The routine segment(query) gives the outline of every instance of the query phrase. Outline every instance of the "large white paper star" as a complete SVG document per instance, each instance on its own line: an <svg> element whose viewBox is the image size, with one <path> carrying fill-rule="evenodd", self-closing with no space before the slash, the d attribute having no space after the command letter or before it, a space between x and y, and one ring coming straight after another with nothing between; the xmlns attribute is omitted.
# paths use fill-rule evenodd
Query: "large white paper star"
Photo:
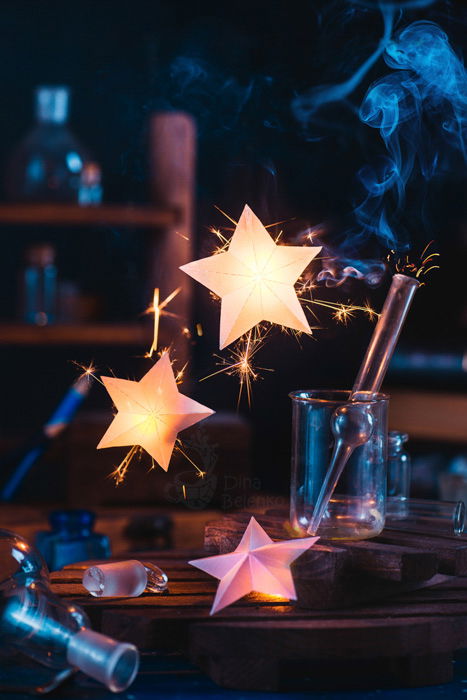
<svg viewBox="0 0 467 700"><path fill-rule="evenodd" d="M182 394L178 390L168 353L164 353L158 361L139 382L103 376L101 378L118 411L113 421L96 448L137 445L145 449L163 469L167 471L178 432L211 415L215 412Z"/></svg>
<svg viewBox="0 0 467 700"><path fill-rule="evenodd" d="M300 331L312 333L295 291L294 284L310 262L320 251L321 247L277 245L253 211L246 204L227 251L183 265L181 269L221 297L220 348L224 348L262 321L268 321Z"/></svg>
<svg viewBox="0 0 467 700"><path fill-rule="evenodd" d="M261 593L280 596L295 600L296 592L289 565L317 541L320 537L311 537L274 542L252 516L237 548L231 553L208 557L190 561L190 564L221 580L211 609L211 615L253 591Z"/></svg>

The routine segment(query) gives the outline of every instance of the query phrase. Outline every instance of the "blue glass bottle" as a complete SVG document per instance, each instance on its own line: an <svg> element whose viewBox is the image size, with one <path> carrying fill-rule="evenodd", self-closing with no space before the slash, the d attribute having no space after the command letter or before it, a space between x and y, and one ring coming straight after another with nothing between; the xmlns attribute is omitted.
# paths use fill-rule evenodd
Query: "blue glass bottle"
<svg viewBox="0 0 467 700"><path fill-rule="evenodd" d="M69 564L90 559L108 559L111 553L110 539L105 535L93 532L95 516L90 510L58 510L53 512L48 516L52 531L41 531L36 534L36 546L42 554L50 570L55 571L60 569Z"/></svg>

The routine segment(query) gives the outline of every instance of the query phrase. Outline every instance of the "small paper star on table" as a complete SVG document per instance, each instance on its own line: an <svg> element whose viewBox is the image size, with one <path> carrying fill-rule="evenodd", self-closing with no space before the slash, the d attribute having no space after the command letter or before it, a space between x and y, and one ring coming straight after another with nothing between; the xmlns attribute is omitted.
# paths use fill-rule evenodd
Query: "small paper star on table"
<svg viewBox="0 0 467 700"><path fill-rule="evenodd" d="M101 377L102 382L110 395L118 411L113 421L96 448L138 445L145 449L162 468L167 471L178 433L214 413L214 411L182 394L178 390L168 353L164 353L161 357L139 382L110 377Z"/></svg>
<svg viewBox="0 0 467 700"><path fill-rule="evenodd" d="M275 542L270 538L254 517L252 517L238 546L233 552L190 561L190 564L221 580L210 612L211 615L251 592L280 596L295 600L296 592L289 565L317 541L320 537L311 537Z"/></svg>
<svg viewBox="0 0 467 700"><path fill-rule="evenodd" d="M294 284L311 261L320 251L321 247L277 245L253 211L246 204L230 242L228 250L184 265L180 269L221 297L220 348L224 348L262 321L274 323L307 333L312 333L295 291Z"/></svg>

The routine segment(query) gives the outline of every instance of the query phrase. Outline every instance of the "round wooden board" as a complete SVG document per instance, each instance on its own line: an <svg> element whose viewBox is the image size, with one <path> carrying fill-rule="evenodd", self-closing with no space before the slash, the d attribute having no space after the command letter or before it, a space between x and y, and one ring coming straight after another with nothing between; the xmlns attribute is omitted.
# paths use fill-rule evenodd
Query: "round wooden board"
<svg viewBox="0 0 467 700"><path fill-rule="evenodd" d="M99 600L87 595L80 582L85 565L75 565L53 575L53 587L58 594L72 598L86 609L96 630L135 643L141 650L174 651L187 654L221 686L247 690L291 690L304 685L308 688L367 686L376 688L390 685L417 686L448 682L452 677L452 658L455 651L467 646L467 578L453 578L440 585L398 595L385 601L336 610L302 610L289 601L252 594L210 617L209 613L217 584L215 580L186 563L188 559L200 556L202 552L175 551L139 554L139 558L156 561L169 574L169 595L144 595L138 598Z"/></svg>

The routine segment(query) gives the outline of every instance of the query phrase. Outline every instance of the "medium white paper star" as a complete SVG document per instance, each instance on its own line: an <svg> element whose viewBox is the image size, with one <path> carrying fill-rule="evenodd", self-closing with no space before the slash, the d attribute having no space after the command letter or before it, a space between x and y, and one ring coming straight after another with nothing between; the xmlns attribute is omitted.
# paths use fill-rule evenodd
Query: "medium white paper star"
<svg viewBox="0 0 467 700"><path fill-rule="evenodd" d="M267 321L308 333L312 333L295 291L294 284L310 262L320 251L321 247L277 245L253 211L246 204L227 251L183 265L181 269L221 297L220 348L224 348L262 321Z"/></svg>
<svg viewBox="0 0 467 700"><path fill-rule="evenodd" d="M139 382L104 376L101 378L118 411L113 421L96 448L137 445L145 449L163 469L167 471L178 432L187 428L215 412L182 394L178 390L168 353L164 353L161 357Z"/></svg>
<svg viewBox="0 0 467 700"><path fill-rule="evenodd" d="M289 565L317 541L320 537L311 537L274 542L252 516L237 548L231 553L193 560L188 563L221 580L211 609L211 615L253 591L261 593L280 596L295 600L296 592Z"/></svg>

